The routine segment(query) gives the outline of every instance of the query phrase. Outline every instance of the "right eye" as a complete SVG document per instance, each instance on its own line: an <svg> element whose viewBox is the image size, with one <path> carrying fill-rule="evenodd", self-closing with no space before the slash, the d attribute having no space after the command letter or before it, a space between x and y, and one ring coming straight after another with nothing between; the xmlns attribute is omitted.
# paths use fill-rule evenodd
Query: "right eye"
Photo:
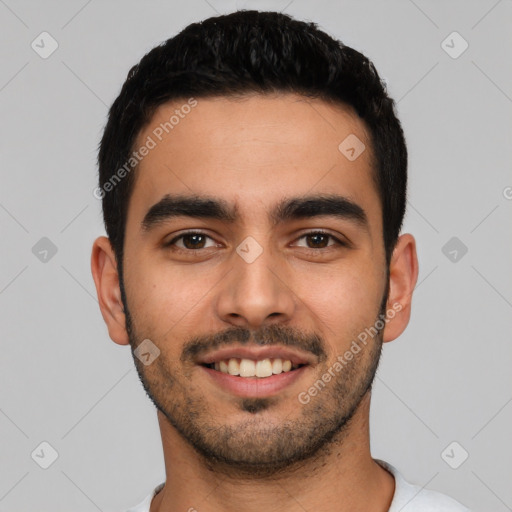
<svg viewBox="0 0 512 512"><path fill-rule="evenodd" d="M179 235L174 238L169 242L165 243L164 247L176 247L178 251L185 252L208 248L217 246L215 244L211 246L207 247L204 246L206 239L214 240L211 237L204 233L199 231L189 231ZM177 243L181 241L182 242L181 246Z"/></svg>

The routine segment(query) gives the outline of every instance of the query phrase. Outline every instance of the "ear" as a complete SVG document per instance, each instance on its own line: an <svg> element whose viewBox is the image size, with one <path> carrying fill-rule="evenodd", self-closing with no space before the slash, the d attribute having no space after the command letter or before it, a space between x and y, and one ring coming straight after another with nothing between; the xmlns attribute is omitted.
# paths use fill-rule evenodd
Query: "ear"
<svg viewBox="0 0 512 512"><path fill-rule="evenodd" d="M402 334L408 324L410 319L412 296L417 280L419 267L417 258L415 238L410 234L402 234L398 240L390 261L389 290L386 312L387 319L383 337L384 342L392 341Z"/></svg>
<svg viewBox="0 0 512 512"><path fill-rule="evenodd" d="M129 344L129 339L126 328L124 309L121 297L116 259L109 239L103 236L96 239L93 245L91 257L91 269L96 288L100 309L104 320L107 325L110 338L116 343L123 345Z"/></svg>

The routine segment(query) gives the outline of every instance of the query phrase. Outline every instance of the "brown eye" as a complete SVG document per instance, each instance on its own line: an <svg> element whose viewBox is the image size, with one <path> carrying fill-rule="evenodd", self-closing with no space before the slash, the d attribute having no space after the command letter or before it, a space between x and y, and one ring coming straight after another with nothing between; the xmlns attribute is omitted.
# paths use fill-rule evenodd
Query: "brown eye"
<svg viewBox="0 0 512 512"><path fill-rule="evenodd" d="M312 248L324 248L328 246L329 238L331 238L330 236L323 234L319 233L315 233L315 234L306 235L306 239L311 242L313 246Z"/></svg>
<svg viewBox="0 0 512 512"><path fill-rule="evenodd" d="M313 232L307 233L299 237L299 240L306 239L306 248L314 250L317 249L326 249L326 248L338 245L339 246L348 246L344 243L339 240L339 239L328 233L320 231ZM329 240L333 240L335 242L329 245Z"/></svg>
<svg viewBox="0 0 512 512"><path fill-rule="evenodd" d="M191 251L208 248L205 246L207 239L213 240L209 236L204 233L198 232L187 232L180 235L176 237L169 242L165 244L165 247L175 246L178 250ZM214 245L216 244L208 246L211 247L216 246Z"/></svg>

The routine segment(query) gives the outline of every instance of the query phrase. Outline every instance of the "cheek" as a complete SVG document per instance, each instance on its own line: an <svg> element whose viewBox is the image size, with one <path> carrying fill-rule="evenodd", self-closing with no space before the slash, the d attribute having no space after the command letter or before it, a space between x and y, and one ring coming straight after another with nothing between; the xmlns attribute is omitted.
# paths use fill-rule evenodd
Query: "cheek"
<svg viewBox="0 0 512 512"><path fill-rule="evenodd" d="M217 276L212 272L201 274L193 270L193 266L186 265L181 267L162 264L148 264L148 260L144 261L132 261L129 286L127 286L127 294L129 298L130 310L138 320L138 325L149 330L156 336L160 337L168 335L170 330L177 329L186 324L189 319L194 316L194 311L201 309L208 298L208 290L212 289L218 280Z"/></svg>
<svg viewBox="0 0 512 512"><path fill-rule="evenodd" d="M352 335L374 322L382 299L379 280L376 276L372 276L371 269L365 274L355 272L353 268L339 270L321 275L317 275L312 278L311 273L299 296L324 326L319 325L327 337L332 337L333 333Z"/></svg>

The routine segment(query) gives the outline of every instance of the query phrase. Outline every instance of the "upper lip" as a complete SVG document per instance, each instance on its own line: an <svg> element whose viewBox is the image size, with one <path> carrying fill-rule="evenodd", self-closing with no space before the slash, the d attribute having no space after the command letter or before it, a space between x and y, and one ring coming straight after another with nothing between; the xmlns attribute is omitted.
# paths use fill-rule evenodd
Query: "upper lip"
<svg viewBox="0 0 512 512"><path fill-rule="evenodd" d="M235 347L227 347L212 351L197 358L197 364L209 364L233 358L258 360L267 359L274 359L279 358L285 360L289 360L294 364L298 365L311 364L315 363L315 356L309 353L287 347L274 346L254 347L243 346Z"/></svg>

